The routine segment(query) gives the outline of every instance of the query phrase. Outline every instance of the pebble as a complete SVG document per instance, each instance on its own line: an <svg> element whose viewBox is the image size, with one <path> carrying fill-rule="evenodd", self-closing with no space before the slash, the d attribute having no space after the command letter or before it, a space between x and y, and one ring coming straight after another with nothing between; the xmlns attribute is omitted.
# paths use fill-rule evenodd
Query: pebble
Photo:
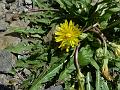
<svg viewBox="0 0 120 90"><path fill-rule="evenodd" d="M10 4L6 3L5 4L5 9L9 10L10 8Z"/></svg>
<svg viewBox="0 0 120 90"><path fill-rule="evenodd" d="M0 32L3 32L7 30L7 23L1 20L0 23Z"/></svg>
<svg viewBox="0 0 120 90"><path fill-rule="evenodd" d="M19 27L23 29L27 28L27 26L29 22L25 22L21 20L19 20L11 22L10 27L12 27L16 28L14 27L18 28L19 28Z"/></svg>
<svg viewBox="0 0 120 90"><path fill-rule="evenodd" d="M63 90L63 87L60 85L56 86L52 86L49 88L44 90Z"/></svg>
<svg viewBox="0 0 120 90"><path fill-rule="evenodd" d="M16 1L17 0L6 0L7 3L12 3Z"/></svg>
<svg viewBox="0 0 120 90"><path fill-rule="evenodd" d="M3 9L5 8L5 4L1 2L0 3L0 20L3 18L5 10Z"/></svg>
<svg viewBox="0 0 120 90"><path fill-rule="evenodd" d="M7 12L5 15L5 21L10 23L12 20L12 18L14 14L10 12Z"/></svg>
<svg viewBox="0 0 120 90"><path fill-rule="evenodd" d="M28 76L31 74L30 70L29 70L25 68L23 71L27 77Z"/></svg>
<svg viewBox="0 0 120 90"><path fill-rule="evenodd" d="M1 50L0 53L0 71L3 72L9 72L15 64L16 58L13 54L5 50Z"/></svg>
<svg viewBox="0 0 120 90"><path fill-rule="evenodd" d="M28 5L31 5L32 3L32 1L30 0L24 0L24 3Z"/></svg>

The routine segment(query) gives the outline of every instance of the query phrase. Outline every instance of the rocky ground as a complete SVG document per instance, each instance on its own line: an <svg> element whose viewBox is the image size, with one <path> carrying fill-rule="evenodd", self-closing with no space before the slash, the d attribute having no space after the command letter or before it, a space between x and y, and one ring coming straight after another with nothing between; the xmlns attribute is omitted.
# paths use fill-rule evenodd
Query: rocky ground
<svg viewBox="0 0 120 90"><path fill-rule="evenodd" d="M11 27L19 27L26 28L28 23L27 23L22 20L20 20L19 15L23 12L24 12L28 11L29 7L30 9L32 5L32 1L30 0L0 0L0 90L20 90L19 87L19 83L20 85L21 81L19 73L15 76L11 75L9 72L13 67L14 69L14 67L16 63L17 57L13 54L12 53L5 50L5 48L7 48L9 46L18 44L21 40L21 39L17 34L13 33L12 34Z"/></svg>
<svg viewBox="0 0 120 90"><path fill-rule="evenodd" d="M21 38L15 33L13 33L12 28L27 28L28 26L29 21L27 22L24 21L20 19L20 14L24 12L28 12L32 7L32 0L0 0L0 90L23 90L19 88L19 86L24 80L25 79L21 76L21 72L19 72L14 68L16 64L17 58L19 58L12 53L6 50L7 47L17 45L20 41L21 43ZM62 86L52 86L49 88L45 90L63 90ZM17 74L15 76L10 73L8 72L10 72L13 67L14 69ZM26 69L23 69L24 73L29 74L30 74L30 71Z"/></svg>

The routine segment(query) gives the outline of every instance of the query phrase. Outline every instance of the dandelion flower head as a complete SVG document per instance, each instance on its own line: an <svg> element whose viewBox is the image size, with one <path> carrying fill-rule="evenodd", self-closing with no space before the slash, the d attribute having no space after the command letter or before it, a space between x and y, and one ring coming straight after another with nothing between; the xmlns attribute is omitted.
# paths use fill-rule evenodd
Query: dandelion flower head
<svg viewBox="0 0 120 90"><path fill-rule="evenodd" d="M74 47L78 45L79 41L80 33L81 35L82 31L80 27L79 29L79 25L75 25L74 22L73 23L71 19L69 23L68 22L66 19L65 22L60 24L60 25L56 27L56 32L55 33L56 37L55 35L55 41L60 43L60 44L59 48L64 49L66 49L66 52L68 52L70 47L74 48Z"/></svg>

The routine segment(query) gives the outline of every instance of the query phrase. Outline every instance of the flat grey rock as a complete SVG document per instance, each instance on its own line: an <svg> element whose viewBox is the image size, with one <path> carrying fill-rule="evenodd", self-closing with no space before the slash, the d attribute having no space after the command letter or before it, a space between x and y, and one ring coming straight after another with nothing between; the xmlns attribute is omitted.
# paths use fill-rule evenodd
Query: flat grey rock
<svg viewBox="0 0 120 90"><path fill-rule="evenodd" d="M11 55L13 54L7 51L3 50L1 51L0 52L0 71L3 72L10 72L8 71L12 69L12 65L13 67L15 64L15 56Z"/></svg>
<svg viewBox="0 0 120 90"><path fill-rule="evenodd" d="M60 85L56 86L52 86L49 88L44 90L63 90L63 87Z"/></svg>

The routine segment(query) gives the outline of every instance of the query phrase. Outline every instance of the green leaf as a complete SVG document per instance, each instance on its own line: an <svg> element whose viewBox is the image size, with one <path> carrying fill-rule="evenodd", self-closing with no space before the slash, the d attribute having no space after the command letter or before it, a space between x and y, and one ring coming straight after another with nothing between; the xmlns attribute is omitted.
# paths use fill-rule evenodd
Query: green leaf
<svg viewBox="0 0 120 90"><path fill-rule="evenodd" d="M65 0L56 0L56 2L60 4L60 7L66 9L64 4L63 1Z"/></svg>
<svg viewBox="0 0 120 90"><path fill-rule="evenodd" d="M120 83L118 83L118 85L117 90L120 90Z"/></svg>
<svg viewBox="0 0 120 90"><path fill-rule="evenodd" d="M70 76L72 75L70 75L75 69L74 63L73 60L74 62L73 58L71 59L70 60L68 64L67 64L64 71L60 74L59 79L60 80L65 82L66 81L70 78L72 78Z"/></svg>
<svg viewBox="0 0 120 90"><path fill-rule="evenodd" d="M120 57L116 57L118 58L115 58L115 66L119 68L120 70Z"/></svg>
<svg viewBox="0 0 120 90"><path fill-rule="evenodd" d="M52 79L54 75L55 76L57 74L62 67L64 63L57 65L53 68L52 69L50 68L47 73L46 73L42 76L40 76L36 79L35 80L32 84L32 85L29 90L40 90L38 89L42 87L42 83L44 83Z"/></svg>
<svg viewBox="0 0 120 90"><path fill-rule="evenodd" d="M83 33L82 33L80 37L81 40L85 39L88 35L89 34Z"/></svg>
<svg viewBox="0 0 120 90"><path fill-rule="evenodd" d="M25 52L26 51L31 51L31 50L33 46L33 44L30 45L26 43L22 42L20 43L15 46L11 46L6 49L7 50L14 53L21 54Z"/></svg>
<svg viewBox="0 0 120 90"><path fill-rule="evenodd" d="M115 7L117 8L111 8L110 11L115 12L116 12L120 11L120 7Z"/></svg>
<svg viewBox="0 0 120 90"><path fill-rule="evenodd" d="M106 82L102 77L100 83L101 81L100 86L101 89L99 90L109 90L109 88L107 84L107 80Z"/></svg>
<svg viewBox="0 0 120 90"><path fill-rule="evenodd" d="M93 55L93 52L90 47L89 45L86 46L81 48L78 55L78 58L81 66L84 66L89 64L93 58L92 59Z"/></svg>
<svg viewBox="0 0 120 90"><path fill-rule="evenodd" d="M108 25L107 21L103 21L100 23L100 27L103 29L106 28L107 24Z"/></svg>
<svg viewBox="0 0 120 90"><path fill-rule="evenodd" d="M34 5L35 4L37 4L38 7L41 8L48 8L48 5L44 3L44 0L33 0Z"/></svg>
<svg viewBox="0 0 120 90"><path fill-rule="evenodd" d="M24 60L26 61L20 60L18 60L16 64L16 67L19 68L28 68L30 64L31 65L33 66L36 65L38 67L40 67L44 65L43 63L38 60L32 60L34 61L28 60Z"/></svg>
<svg viewBox="0 0 120 90"><path fill-rule="evenodd" d="M94 60L95 59L91 60L91 65L93 65L98 71L100 68L96 61Z"/></svg>
<svg viewBox="0 0 120 90"><path fill-rule="evenodd" d="M28 29L24 29L16 28L14 31L14 32L27 34L43 34L45 31L42 30L42 28L35 29L35 28Z"/></svg>
<svg viewBox="0 0 120 90"><path fill-rule="evenodd" d="M109 90L109 88L107 84L107 80L106 82L103 77L100 76L100 71L98 69L96 72L96 90Z"/></svg>
<svg viewBox="0 0 120 90"><path fill-rule="evenodd" d="M91 0L85 0L86 2L87 3L89 4L93 1Z"/></svg>
<svg viewBox="0 0 120 90"><path fill-rule="evenodd" d="M100 71L98 69L96 72L96 83L95 81L96 85L96 90L101 90L100 87Z"/></svg>
<svg viewBox="0 0 120 90"><path fill-rule="evenodd" d="M120 62L115 62L115 64L119 69L120 67Z"/></svg>
<svg viewBox="0 0 120 90"><path fill-rule="evenodd" d="M86 90L93 90L93 88L90 83L91 81L91 73L89 72L87 73L86 82ZM96 90L97 90L97 89L96 88Z"/></svg>
<svg viewBox="0 0 120 90"><path fill-rule="evenodd" d="M103 14L100 19L101 20L100 27L104 29L104 27L105 29L108 24L108 20L110 20L112 13L110 12L106 12L108 13Z"/></svg>
<svg viewBox="0 0 120 90"><path fill-rule="evenodd" d="M37 22L46 24L50 24L50 22L51 22L49 18L44 18L36 20Z"/></svg>

